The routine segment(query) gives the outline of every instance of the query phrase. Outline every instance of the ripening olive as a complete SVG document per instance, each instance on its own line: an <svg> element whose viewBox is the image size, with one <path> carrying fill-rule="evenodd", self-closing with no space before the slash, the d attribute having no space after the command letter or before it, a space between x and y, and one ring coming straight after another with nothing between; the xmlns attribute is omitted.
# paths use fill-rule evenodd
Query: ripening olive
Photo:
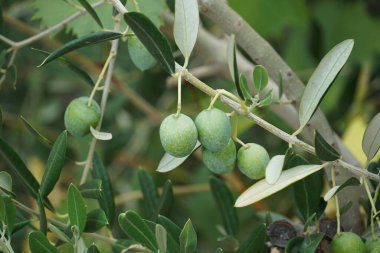
<svg viewBox="0 0 380 253"><path fill-rule="evenodd" d="M219 151L226 147L230 139L231 133L231 126L230 121L226 114L222 111L213 107L212 109L206 109L199 113L195 120L195 124L197 128L199 136L199 140L203 147L211 151Z"/></svg>
<svg viewBox="0 0 380 253"><path fill-rule="evenodd" d="M90 127L96 127L100 119L100 108L97 102L93 100L92 101L90 106L88 106L89 97L80 97L71 101L66 110L64 116L64 122L66 128L70 134L76 137L81 137L87 135L90 131Z"/></svg>
<svg viewBox="0 0 380 253"><path fill-rule="evenodd" d="M246 143L247 147L241 147L238 152L237 157L237 165L241 172L245 174L248 177L252 179L262 179L265 175L265 170L268 163L270 159L268 154L265 148L257 144L253 143Z"/></svg>
<svg viewBox="0 0 380 253"><path fill-rule="evenodd" d="M330 245L330 252L333 253L364 253L365 249L364 244L362 240L359 236L352 232L343 232L339 234L341 235L335 235Z"/></svg>
<svg viewBox="0 0 380 253"><path fill-rule="evenodd" d="M183 157L189 155L192 151L196 144L198 135L197 129L192 119L184 114L180 114L177 116L173 114L166 117L161 124L159 132L162 145L165 151L171 155L175 157Z"/></svg>
<svg viewBox="0 0 380 253"><path fill-rule="evenodd" d="M231 172L234 168L236 159L236 149L234 141L230 139L226 147L223 149L219 151L214 152L204 148L202 150L202 158L203 162L210 171L218 174Z"/></svg>

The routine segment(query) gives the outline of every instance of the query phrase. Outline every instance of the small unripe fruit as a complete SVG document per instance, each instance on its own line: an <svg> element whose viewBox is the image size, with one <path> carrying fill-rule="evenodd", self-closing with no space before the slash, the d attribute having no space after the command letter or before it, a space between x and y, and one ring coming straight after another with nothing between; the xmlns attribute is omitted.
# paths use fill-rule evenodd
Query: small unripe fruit
<svg viewBox="0 0 380 253"><path fill-rule="evenodd" d="M203 147L210 151L219 151L226 147L228 143L231 136L231 126L230 121L226 114L222 111L218 109L214 108L212 109L206 109L199 113L195 120L195 124L197 128L199 136L199 140Z"/></svg>
<svg viewBox="0 0 380 253"><path fill-rule="evenodd" d="M234 143L232 139L230 139L227 145L224 149L215 152L208 150L204 148L202 150L202 159L206 167L212 172L218 174L231 172L234 168L236 159L236 148Z"/></svg>
<svg viewBox="0 0 380 253"><path fill-rule="evenodd" d="M263 178L265 175L265 170L268 163L270 159L268 154L265 148L257 144L253 143L247 143L247 147L241 147L238 152L237 157L237 164L240 171L248 177L257 180Z"/></svg>
<svg viewBox="0 0 380 253"><path fill-rule="evenodd" d="M184 157L190 154L194 148L196 144L198 136L197 129L192 119L184 114L180 114L177 116L173 114L166 117L161 124L159 132L162 145L165 151L171 155L175 157Z"/></svg>
<svg viewBox="0 0 380 253"><path fill-rule="evenodd" d="M364 243L360 237L354 233L350 232L341 232L339 236L337 235L334 236L332 241L330 245L330 252L333 253L364 253L365 251Z"/></svg>
<svg viewBox="0 0 380 253"><path fill-rule="evenodd" d="M369 239L365 242L365 252L370 252L375 249L378 248L380 248L380 238L371 239L373 238Z"/></svg>
<svg viewBox="0 0 380 253"><path fill-rule="evenodd" d="M101 115L99 104L95 101L93 99L90 106L88 106L89 97L80 97L71 101L66 110L64 116L64 122L66 128L70 134L76 137L81 137L87 135L90 131L91 126L95 128L98 123L100 119L100 113Z"/></svg>

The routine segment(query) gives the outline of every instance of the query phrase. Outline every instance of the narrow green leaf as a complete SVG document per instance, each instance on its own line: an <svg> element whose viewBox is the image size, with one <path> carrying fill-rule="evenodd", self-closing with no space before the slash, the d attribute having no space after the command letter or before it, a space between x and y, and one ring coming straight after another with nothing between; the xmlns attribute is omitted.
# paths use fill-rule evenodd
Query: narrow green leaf
<svg viewBox="0 0 380 253"><path fill-rule="evenodd" d="M29 122L21 115L20 117L22 120L27 129L28 130L34 135L45 145L49 147L51 147L53 146L53 142L49 140L49 139L45 137L34 127L33 127L31 123Z"/></svg>
<svg viewBox="0 0 380 253"><path fill-rule="evenodd" d="M296 237L292 238L288 241L286 246L285 249L285 253L299 253L300 251L300 249L303 243L304 238L302 237Z"/></svg>
<svg viewBox="0 0 380 253"><path fill-rule="evenodd" d="M95 84L92 79L87 73L87 72L72 62L63 57L59 57L56 59L60 62L59 63L67 67L72 71L78 75L80 77L88 84L91 86L94 86ZM48 55L51 53L46 51L34 48L31 49L44 55Z"/></svg>
<svg viewBox="0 0 380 253"><path fill-rule="evenodd" d="M333 187L325 194L324 199L326 201L330 200L333 197L340 191L345 188L349 186L355 186L360 185L360 181L356 178L352 177L348 179L342 184L334 187Z"/></svg>
<svg viewBox="0 0 380 253"><path fill-rule="evenodd" d="M99 199L99 203L101 208L104 210L107 217L107 219L111 228L113 227L115 219L115 209L114 194L111 182L107 171L101 159L98 154L94 154L93 164L92 177L95 179L100 179L102 182L102 189L103 195L101 199Z"/></svg>
<svg viewBox="0 0 380 253"><path fill-rule="evenodd" d="M173 31L175 42L185 58L185 62L187 63L195 44L197 37L199 26L199 16L198 5L197 0L175 0L175 15Z"/></svg>
<svg viewBox="0 0 380 253"><path fill-rule="evenodd" d="M380 113L376 113L378 114L372 119L367 128L364 134L362 142L362 148L367 157L368 160L372 160L378 151L380 147Z"/></svg>
<svg viewBox="0 0 380 253"><path fill-rule="evenodd" d="M29 234L29 246L32 253L59 253L59 252L56 247L52 245L43 233L39 231L34 231Z"/></svg>
<svg viewBox="0 0 380 253"><path fill-rule="evenodd" d="M113 251L111 252L116 253L125 253L125 250L131 246L132 245L136 244L138 243L134 240L129 240L124 239L120 240L117 240L112 248Z"/></svg>
<svg viewBox="0 0 380 253"><path fill-rule="evenodd" d="M272 90L271 90L267 92L263 99L262 98L259 104L259 107L263 107L268 106L272 103L273 95L273 94Z"/></svg>
<svg viewBox="0 0 380 253"><path fill-rule="evenodd" d="M240 89L242 92L245 99L246 100L251 101L253 98L249 89L247 80L244 74L242 72L239 77L239 83Z"/></svg>
<svg viewBox="0 0 380 253"><path fill-rule="evenodd" d="M94 209L87 214L86 223L84 230L86 232L93 233L99 230L105 226L108 225L108 221L106 216L103 210L101 209Z"/></svg>
<svg viewBox="0 0 380 253"><path fill-rule="evenodd" d="M0 171L0 189L6 192L7 193L11 193L12 191L12 179L10 175L6 172L4 171Z"/></svg>
<svg viewBox="0 0 380 253"><path fill-rule="evenodd" d="M35 199L37 199L39 187L40 187L39 184L35 178L18 155L9 144L5 142L1 137L0 140L0 153L7 162L23 183L30 192Z"/></svg>
<svg viewBox="0 0 380 253"><path fill-rule="evenodd" d="M292 147L290 147L286 150L285 155L283 167L282 171L283 170L285 170L296 166L290 166L289 162L290 162L293 157L294 157L295 153Z"/></svg>
<svg viewBox="0 0 380 253"><path fill-rule="evenodd" d="M254 67L253 74L253 80L254 84L257 94L259 94L264 90L268 83L269 77L268 78L268 73L265 67L261 65L257 65Z"/></svg>
<svg viewBox="0 0 380 253"><path fill-rule="evenodd" d="M175 63L174 59L168 40L146 16L140 13L134 12L129 12L124 15L124 19L140 40L148 50L164 68L169 74L173 74L175 71Z"/></svg>
<svg viewBox="0 0 380 253"><path fill-rule="evenodd" d="M7 225L7 233L9 237L12 234L16 220L16 208L13 202L11 197L7 196L0 196L0 214L1 222Z"/></svg>
<svg viewBox="0 0 380 253"><path fill-rule="evenodd" d="M189 219L184 226L179 237L180 241L180 252L183 253L192 253L196 251L197 243L197 236L193 226L191 220Z"/></svg>
<svg viewBox="0 0 380 253"><path fill-rule="evenodd" d="M10 77L13 88L14 89L16 89L17 79L17 69L15 65L14 64L10 66L8 70L9 76Z"/></svg>
<svg viewBox="0 0 380 253"><path fill-rule="evenodd" d="M146 171L142 169L138 171L138 178L141 190L143 194L143 201L145 208L145 210L147 214L150 219L155 219L156 212L158 204L158 193L157 188L155 184L151 175Z"/></svg>
<svg viewBox="0 0 380 253"><path fill-rule="evenodd" d="M131 59L133 63L136 67L142 71L144 71L154 66L157 62L156 60L143 44L136 36L131 36L133 37L128 38L128 52Z"/></svg>
<svg viewBox="0 0 380 253"><path fill-rule="evenodd" d="M86 10L96 22L102 29L103 27L103 25L95 10L92 7L87 1L88 0L78 0L79 2Z"/></svg>
<svg viewBox="0 0 380 253"><path fill-rule="evenodd" d="M181 228L178 226L168 218L162 215L159 215L158 218L158 224L160 224L164 226L167 232L168 238L168 246L169 252L179 252L180 247L179 246L179 237L181 232Z"/></svg>
<svg viewBox="0 0 380 253"><path fill-rule="evenodd" d="M270 184L275 184L278 180L280 177L282 172L285 159L285 155L276 155L271 158L265 170L265 177L266 181Z"/></svg>
<svg viewBox="0 0 380 253"><path fill-rule="evenodd" d="M37 204L38 204L39 214L40 230L43 234L47 234L47 218L45 210L45 207L42 198L39 194Z"/></svg>
<svg viewBox="0 0 380 253"><path fill-rule="evenodd" d="M314 213L313 214L309 216L305 222L304 226L304 230L302 231L307 232L311 224L315 223L315 222L317 219L317 215L318 214Z"/></svg>
<svg viewBox="0 0 380 253"><path fill-rule="evenodd" d="M90 180L79 186L79 191L80 189L81 195L85 198L96 199L100 199L102 196L102 181L99 179L93 179L95 180Z"/></svg>
<svg viewBox="0 0 380 253"><path fill-rule="evenodd" d="M324 236L324 233L319 233L317 234L313 234L304 238L303 242L300 249L300 252L305 253L315 253L318 246L322 240Z"/></svg>
<svg viewBox="0 0 380 253"><path fill-rule="evenodd" d="M190 155L180 158L174 157L167 153L165 153L165 154L160 161L158 167L156 171L163 173L169 172L169 171L173 170L183 163ZM192 152L194 152L201 145L199 141L198 140Z"/></svg>
<svg viewBox="0 0 380 253"><path fill-rule="evenodd" d="M324 161L334 161L340 158L341 157L339 153L317 132L319 131L316 131L315 134L315 147L316 153L318 157L319 158Z"/></svg>
<svg viewBox="0 0 380 253"><path fill-rule="evenodd" d="M310 119L317 108L321 100L335 78L342 68L346 62L352 50L354 43L355 42L351 39L342 42L337 45L327 53L321 61L316 69L310 78L302 96L299 109L299 113L300 129L304 127Z"/></svg>
<svg viewBox="0 0 380 253"><path fill-rule="evenodd" d="M279 179L275 184L271 185L267 183L265 179L260 180L249 188L239 196L235 203L235 207L241 207L246 206L252 204L273 194L302 179L322 169L326 165L302 165L283 171Z"/></svg>
<svg viewBox="0 0 380 253"><path fill-rule="evenodd" d="M48 225L48 229L53 233L61 240L64 242L68 243L72 245L73 244L71 240L66 234L66 233L54 225L50 223Z"/></svg>
<svg viewBox="0 0 380 253"><path fill-rule="evenodd" d="M40 193L43 198L48 196L53 189L58 180L61 173L62 168L64 164L65 160L67 145L67 132L65 129L60 135L55 142L49 155L47 162L46 167L41 183Z"/></svg>
<svg viewBox="0 0 380 253"><path fill-rule="evenodd" d="M114 40L119 38L123 35L121 33L111 32L101 31L103 32L98 32L87 35L73 40L65 44L61 47L52 52L39 66L40 67L50 62L63 55L80 48L91 45L111 40Z"/></svg>
<svg viewBox="0 0 380 253"><path fill-rule="evenodd" d="M119 215L119 222L120 226L125 233L131 238L142 244L144 246L157 253L158 248L155 240L155 236L153 232L149 228L139 215L133 211L128 211Z"/></svg>
<svg viewBox="0 0 380 253"><path fill-rule="evenodd" d="M344 215L349 209L350 211L350 209L353 205L352 201L350 201L346 202L341 208L340 206L340 215Z"/></svg>
<svg viewBox="0 0 380 253"><path fill-rule="evenodd" d="M238 94L242 100L243 98L244 100L244 96L241 89L240 90L239 80L239 76L237 63L236 56L236 51L235 36L236 35L232 34L228 42L227 49L227 58L230 74L232 78L232 79L235 84Z"/></svg>
<svg viewBox="0 0 380 253"><path fill-rule="evenodd" d="M159 250L160 253L166 253L167 251L167 232L165 228L161 225L160 224L156 224L155 233L157 243Z"/></svg>
<svg viewBox="0 0 380 253"><path fill-rule="evenodd" d="M255 229L251 235L242 245L238 251L238 253L260 253L264 250L265 246L266 238L266 228L265 224L261 224Z"/></svg>
<svg viewBox="0 0 380 253"><path fill-rule="evenodd" d="M94 243L88 248L87 253L100 253L100 252L96 245Z"/></svg>
<svg viewBox="0 0 380 253"><path fill-rule="evenodd" d="M80 236L84 230L86 223L87 216L86 213L86 207L83 199L81 195L79 190L72 184L70 184L68 192L68 211L70 222L72 226L77 226L79 234Z"/></svg>
<svg viewBox="0 0 380 253"><path fill-rule="evenodd" d="M283 95L284 89L284 85L283 78L281 72L279 72L279 80L278 84L279 88L279 97L277 98L281 99Z"/></svg>
<svg viewBox="0 0 380 253"><path fill-rule="evenodd" d="M173 203L174 196L172 184L170 180L167 180L164 185L163 187L163 191L160 197L159 201L156 211L155 219L160 214L164 215L168 214Z"/></svg>
<svg viewBox="0 0 380 253"><path fill-rule="evenodd" d="M31 223L30 220L23 220L25 221L21 221L14 224L14 227L12 233L14 234L18 232L19 231L20 231Z"/></svg>
<svg viewBox="0 0 380 253"><path fill-rule="evenodd" d="M222 216L223 223L225 228L228 235L237 235L239 228L239 223L237 214L236 209L234 206L234 198L231 191L223 181L213 176L211 176L209 181L212 193L215 200Z"/></svg>

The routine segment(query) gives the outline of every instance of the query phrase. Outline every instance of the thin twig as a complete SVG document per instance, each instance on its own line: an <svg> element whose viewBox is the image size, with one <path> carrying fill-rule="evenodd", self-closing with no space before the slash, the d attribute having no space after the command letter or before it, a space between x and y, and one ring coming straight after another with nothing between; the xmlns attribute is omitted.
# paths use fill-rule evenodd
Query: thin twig
<svg viewBox="0 0 380 253"><path fill-rule="evenodd" d="M112 44L109 55L113 57L109 62L108 68L105 80L104 85L101 101L101 116L98 124L96 129L99 131L101 128L103 120L109 92L113 74L119 41L118 39L112 41ZM86 181L89 173L92 166L92 162L95 151L97 141L94 137L91 142L87 157L86 162L80 182L82 184ZM116 32L120 31L120 27L121 23L120 21L121 15L117 15L115 18L115 22L114 31Z"/></svg>

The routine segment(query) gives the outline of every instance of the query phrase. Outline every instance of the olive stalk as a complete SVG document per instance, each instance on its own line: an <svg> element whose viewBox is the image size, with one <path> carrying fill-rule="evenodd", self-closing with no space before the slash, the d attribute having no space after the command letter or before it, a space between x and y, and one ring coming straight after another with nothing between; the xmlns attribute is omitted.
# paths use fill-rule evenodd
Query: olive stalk
<svg viewBox="0 0 380 253"><path fill-rule="evenodd" d="M340 215L339 200L337 195L334 196L334 197L336 209L336 213L337 227L337 235L340 236L341 228ZM332 186L335 187L336 185L335 174L335 170L333 165L331 168L331 176Z"/></svg>

